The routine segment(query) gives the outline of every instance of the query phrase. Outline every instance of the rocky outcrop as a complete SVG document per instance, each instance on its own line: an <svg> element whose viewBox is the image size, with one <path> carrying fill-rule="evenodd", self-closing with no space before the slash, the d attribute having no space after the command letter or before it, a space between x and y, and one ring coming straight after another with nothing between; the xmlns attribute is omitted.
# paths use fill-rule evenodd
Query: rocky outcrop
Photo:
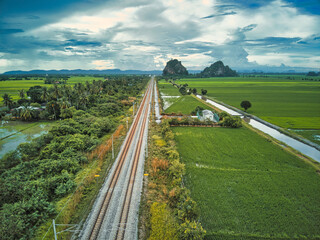
<svg viewBox="0 0 320 240"><path fill-rule="evenodd" d="M166 66L163 71L163 75L165 76L172 75L188 75L188 71L187 70L181 63L181 61L179 61L176 59L171 59L171 60L167 62Z"/></svg>
<svg viewBox="0 0 320 240"><path fill-rule="evenodd" d="M223 62L222 61L218 61L214 63L209 67L207 67L199 74L203 77L229 77L238 76L238 74L228 66L224 66Z"/></svg>

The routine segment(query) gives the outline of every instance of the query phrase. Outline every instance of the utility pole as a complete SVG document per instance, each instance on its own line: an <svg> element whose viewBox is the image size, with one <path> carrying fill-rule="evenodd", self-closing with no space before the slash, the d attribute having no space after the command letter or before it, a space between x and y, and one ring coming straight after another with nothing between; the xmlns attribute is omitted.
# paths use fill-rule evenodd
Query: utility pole
<svg viewBox="0 0 320 240"><path fill-rule="evenodd" d="M112 159L114 159L114 149L113 138L113 134L112 136Z"/></svg>
<svg viewBox="0 0 320 240"><path fill-rule="evenodd" d="M55 220L53 218L53 226L54 236L55 240L57 240L57 236L55 224Z"/></svg>

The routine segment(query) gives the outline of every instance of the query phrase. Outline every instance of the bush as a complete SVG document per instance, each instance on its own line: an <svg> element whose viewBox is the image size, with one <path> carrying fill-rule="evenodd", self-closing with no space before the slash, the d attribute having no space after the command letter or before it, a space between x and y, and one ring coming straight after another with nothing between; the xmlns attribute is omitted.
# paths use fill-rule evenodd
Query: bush
<svg viewBox="0 0 320 240"><path fill-rule="evenodd" d="M2 159L0 159L0 174L7 169L9 169L21 163L21 159L19 155L18 151L11 151L4 155Z"/></svg>
<svg viewBox="0 0 320 240"><path fill-rule="evenodd" d="M226 116L230 116L231 115L226 112L224 111L220 113L219 116L220 120L223 120Z"/></svg>
<svg viewBox="0 0 320 240"><path fill-rule="evenodd" d="M200 106L197 106L191 113L191 115L196 115L199 110L200 113L203 109L204 111L204 108Z"/></svg>
<svg viewBox="0 0 320 240"><path fill-rule="evenodd" d="M221 121L221 126L234 128L238 128L242 127L242 122L240 117L238 116L225 116L223 119L222 123Z"/></svg>
<svg viewBox="0 0 320 240"><path fill-rule="evenodd" d="M185 222L180 225L180 239L189 240L200 240L204 238L205 237L206 231L202 228L201 223L193 221L186 220Z"/></svg>
<svg viewBox="0 0 320 240"><path fill-rule="evenodd" d="M54 205L48 202L45 197L43 192L38 191L34 194L32 198L27 201L23 201L12 204L5 204L2 209L0 213L0 233L1 239L6 239L10 240L19 239L30 239L34 232L37 226L38 226L43 222L48 219L48 217L55 213Z"/></svg>
<svg viewBox="0 0 320 240"><path fill-rule="evenodd" d="M171 162L171 166L169 168L169 172L170 176L177 179L182 177L182 176L185 172L185 166L184 164L179 162L179 160L175 160Z"/></svg>
<svg viewBox="0 0 320 240"><path fill-rule="evenodd" d="M182 200L178 206L178 218L184 221L189 220L196 220L199 216L199 214L196 202L192 200L188 195L183 201Z"/></svg>
<svg viewBox="0 0 320 240"><path fill-rule="evenodd" d="M172 240L179 239L178 236L178 230L179 228L172 214L167 207L167 205L163 203L154 202L151 206L150 212L151 214L151 233L149 239L150 240Z"/></svg>

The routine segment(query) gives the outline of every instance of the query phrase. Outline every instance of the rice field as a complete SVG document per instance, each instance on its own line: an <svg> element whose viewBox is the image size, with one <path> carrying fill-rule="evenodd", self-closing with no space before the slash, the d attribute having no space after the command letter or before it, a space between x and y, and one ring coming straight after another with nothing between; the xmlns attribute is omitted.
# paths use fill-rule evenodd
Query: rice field
<svg viewBox="0 0 320 240"><path fill-rule="evenodd" d="M202 103L192 96L188 95L184 96L182 96L174 101L172 105L165 110L165 113L179 113L188 115L192 114L190 113L195 110L197 106L199 106L205 109L211 109L209 106Z"/></svg>
<svg viewBox="0 0 320 240"><path fill-rule="evenodd" d="M32 78L29 80L16 80L0 81L0 107L2 104L2 95L6 93L10 95L14 101L18 100L19 99L19 95L18 90L25 89L25 93L30 87L38 85L42 86L51 87L54 85L50 84L44 84L44 79L43 77L41 81L40 79L42 78ZM105 79L103 77L83 76L71 76L67 82L67 84L72 85L76 84L76 83L89 81L90 82L94 80L101 80Z"/></svg>
<svg viewBox="0 0 320 240"><path fill-rule="evenodd" d="M285 76L272 76L268 77L245 77L223 78L181 79L175 83L182 84L187 83L192 88L196 88L200 93L202 88L207 90L207 96L211 98L224 102L235 107L240 108L241 101L248 100L252 103L252 107L248 109L248 113L255 115L274 124L285 128L300 129L320 129L320 81L302 80L305 76L296 76L289 79ZM170 84L163 80L159 82L159 90L168 95L172 94L179 95L178 90Z"/></svg>
<svg viewBox="0 0 320 240"><path fill-rule="evenodd" d="M244 127L239 129L217 128L197 128L175 127L173 130L182 162L186 164L186 177L184 181L187 188L191 190L191 196L197 202L201 212L201 221L207 232L207 239L232 239L236 240L247 239L320 239L320 176L312 166L264 138Z"/></svg>

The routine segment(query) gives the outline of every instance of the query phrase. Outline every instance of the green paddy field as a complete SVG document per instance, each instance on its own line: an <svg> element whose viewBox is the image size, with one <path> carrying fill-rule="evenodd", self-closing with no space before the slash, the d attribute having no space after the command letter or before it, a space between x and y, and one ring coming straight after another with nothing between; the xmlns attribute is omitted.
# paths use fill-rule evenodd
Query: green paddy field
<svg viewBox="0 0 320 240"><path fill-rule="evenodd" d="M212 99L224 102L237 108L241 109L240 104L242 100L248 100L252 103L252 107L248 109L248 113L255 115L269 122L281 127L294 130L314 130L311 132L298 131L294 133L303 136L316 143L320 144L320 80L318 76L312 81L311 79L305 80L305 76L288 76L275 76L261 77L247 77L215 78L182 79L175 82L182 85L186 83L192 88L196 88L200 94L202 88L208 91L207 96ZM159 91L166 95L181 96L177 88L174 87L169 83L162 80L159 83ZM165 112L176 111L183 111L187 107L182 100L173 103Z"/></svg>
<svg viewBox="0 0 320 240"><path fill-rule="evenodd" d="M239 129L217 128L174 127L175 138L182 162L186 164L186 177L184 181L187 188L191 190L192 198L197 202L201 212L201 221L207 232L207 239L235 240L254 239L283 239L320 239L320 176L314 167L267 140L245 127Z"/></svg>
<svg viewBox="0 0 320 240"><path fill-rule="evenodd" d="M267 121L285 128L306 129L320 129L320 81L311 81L301 80L302 76L294 79L287 79L283 77L271 77L267 78L257 77L256 78L250 77L237 77L235 78L220 78L186 79L181 79L176 83L187 83L192 88L196 88L200 93L202 88L208 90L207 97L215 99L224 102L235 107L240 108L240 104L242 100L248 100L252 103L252 107L248 111L248 113L255 115ZM180 95L179 91L163 80L159 82L159 90L168 95Z"/></svg>
<svg viewBox="0 0 320 240"><path fill-rule="evenodd" d="M32 78L29 80L16 80L0 81L0 106L2 106L2 95L6 93L10 95L14 101L18 100L19 98L19 94L18 90L24 89L26 91L31 87L37 85L49 87L53 87L53 84L44 84L44 80L38 80L41 78ZM80 82L84 82L88 81L90 82L94 80L101 80L105 79L103 77L83 76L71 76L67 82L68 85L73 85Z"/></svg>

